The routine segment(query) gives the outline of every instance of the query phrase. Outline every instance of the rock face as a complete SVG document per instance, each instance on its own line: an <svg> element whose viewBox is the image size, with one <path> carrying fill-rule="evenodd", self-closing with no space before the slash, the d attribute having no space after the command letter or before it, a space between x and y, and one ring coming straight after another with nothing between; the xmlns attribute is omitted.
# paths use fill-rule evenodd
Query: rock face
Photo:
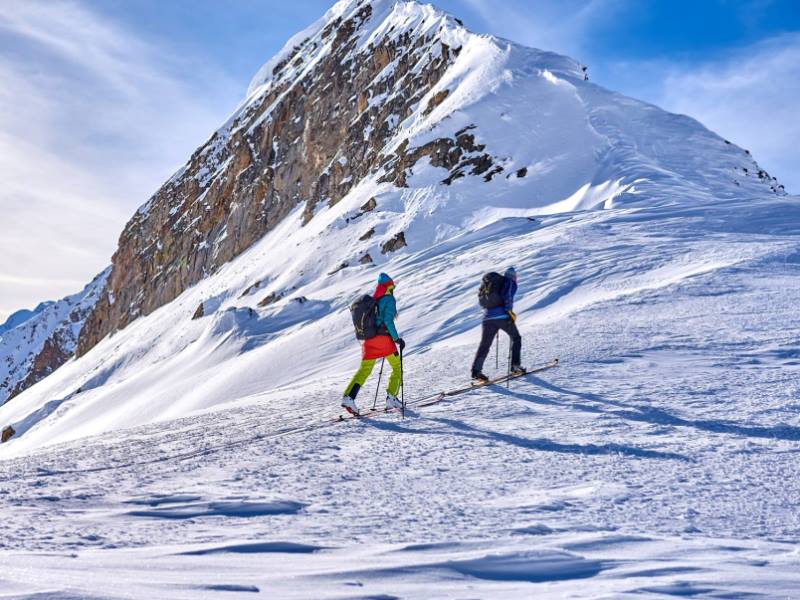
<svg viewBox="0 0 800 600"><path fill-rule="evenodd" d="M0 335L0 403L6 402L55 371L74 355L80 333L87 318L104 288L109 269L99 275L81 292L58 301L43 304L35 310L33 315Z"/></svg>
<svg viewBox="0 0 800 600"><path fill-rule="evenodd" d="M441 139L418 149L403 148L387 156L381 152L402 121L421 105L432 111L449 95L443 90L433 90L460 51L444 42L441 34L459 28L452 18L414 3L360 2L353 0L337 3L317 31L282 52L262 79L254 82L249 100L132 218L121 235L106 290L90 316L79 341L78 354L83 354L109 333L173 300L183 291L244 251L301 204L305 222L312 220L317 203L337 203L361 178L386 166L388 178L403 186L406 169L424 155L453 169L452 177L488 173L493 161L466 133L456 139ZM383 22L392 11L404 11L413 16L406 30L398 28L375 35L375 21ZM374 210L374 202L363 210Z"/></svg>

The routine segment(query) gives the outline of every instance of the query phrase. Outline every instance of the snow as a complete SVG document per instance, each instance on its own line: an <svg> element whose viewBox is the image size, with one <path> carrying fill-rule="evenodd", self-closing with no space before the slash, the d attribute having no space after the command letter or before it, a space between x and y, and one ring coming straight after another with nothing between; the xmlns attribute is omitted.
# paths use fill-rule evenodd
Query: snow
<svg viewBox="0 0 800 600"><path fill-rule="evenodd" d="M428 7L379 2L361 43L408 28L454 40L464 48L438 88L451 92L429 116L418 111L400 124L384 155L407 138L412 148L475 124L469 132L505 167L490 183L471 175L442 186L446 171L420 160L401 189L367 176L334 206L321 204L304 227L301 206L246 252L150 315L141 318L0 408L0 426L11 422L20 433L0 448L0 493L6 531L0 556L4 593L23 597L225 598L236 592L287 598L472 597L796 597L800 588L800 466L798 303L800 299L800 198L779 195L742 169L754 170L752 158L687 117L673 115L584 81L580 65L571 59L468 33ZM526 365L561 357L559 367L503 386L484 388L399 416L337 422L339 398L360 357L346 307L385 270L396 280L400 330L409 347L404 358L405 396L412 399L464 385L481 328L475 293L482 273L512 265L521 275L516 307ZM294 41L316 36L330 18L357 10L355 1L343 3ZM379 246L402 230L409 247L385 256ZM490 372L505 370L506 338L485 365ZM364 407L374 401L377 372L358 399ZM271 83L267 66L251 85L251 96ZM360 207L373 197L378 208L362 215ZM367 252L377 265L357 264ZM205 316L191 319L202 302Z"/></svg>
<svg viewBox="0 0 800 600"><path fill-rule="evenodd" d="M96 379L58 408L59 418L39 424L1 449L0 498L9 509L6 526L15 533L0 556L5 579L30 592L46 590L103 597L125 580L127 597L215 597L221 586L238 586L289 598L391 595L424 599L434 585L440 597L461 597L468 586L479 597L642 595L679 592L706 595L792 597L800 585L797 500L798 404L796 318L798 206L796 199L764 198L699 207L591 211L544 217L535 222L513 216L399 258L374 270L349 268L321 281L319 275L341 258L331 251L316 271L304 258L323 232L344 246L350 227L329 231L319 222L300 228L296 214L245 256L155 314L138 321L3 408L4 415L37 397L54 397L93 372ZM462 384L477 338L478 317L473 298L478 275L512 257L521 275L519 319L528 365L560 355L560 367L504 387L481 390L414 412L404 422L397 416L316 427L337 415L338 394L359 359L344 306L382 268L397 278L401 332L408 341L406 396L412 398ZM197 299L218 294L213 314L191 322ZM257 300L280 289L289 296L268 308L256 308ZM338 224L347 207L321 210L320 221ZM270 276L257 294L237 298L256 276ZM25 588L32 552L36 557L37 584ZM376 377L358 399L370 404ZM51 551L75 553L73 561L47 555ZM293 240L274 267L278 247Z"/></svg>

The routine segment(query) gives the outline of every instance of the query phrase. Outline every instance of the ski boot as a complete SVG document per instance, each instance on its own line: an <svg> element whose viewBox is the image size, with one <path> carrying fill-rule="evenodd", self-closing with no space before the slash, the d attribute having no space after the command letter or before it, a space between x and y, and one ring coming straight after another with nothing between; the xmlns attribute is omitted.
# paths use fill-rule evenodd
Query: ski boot
<svg viewBox="0 0 800 600"><path fill-rule="evenodd" d="M402 408L402 401L395 396L391 394L387 394L386 401L386 410L389 411L394 409L398 409Z"/></svg>
<svg viewBox="0 0 800 600"><path fill-rule="evenodd" d="M479 371L473 370L471 374L472 379L475 384L483 384L488 383L489 379L486 375Z"/></svg>
<svg viewBox="0 0 800 600"><path fill-rule="evenodd" d="M341 405L346 411L355 416L361 415L354 399L349 396L344 396L342 400Z"/></svg>

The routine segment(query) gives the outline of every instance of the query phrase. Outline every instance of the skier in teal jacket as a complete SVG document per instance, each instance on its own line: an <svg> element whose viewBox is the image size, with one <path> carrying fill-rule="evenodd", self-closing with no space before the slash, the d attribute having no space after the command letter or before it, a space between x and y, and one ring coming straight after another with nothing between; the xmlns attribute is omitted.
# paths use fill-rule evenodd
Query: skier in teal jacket
<svg viewBox="0 0 800 600"><path fill-rule="evenodd" d="M393 370L388 381L386 403L387 410L402 407L401 401L397 397L401 383L401 362L398 349L402 352L405 346L404 340L399 336L394 322L397 312L394 294L395 283L389 275L381 273L378 279L378 285L373 296L377 301L377 313L375 321L380 333L376 336L362 342L362 360L359 368L346 388L340 405L352 414L358 415L359 411L355 399L371 373L378 359L385 358Z"/></svg>

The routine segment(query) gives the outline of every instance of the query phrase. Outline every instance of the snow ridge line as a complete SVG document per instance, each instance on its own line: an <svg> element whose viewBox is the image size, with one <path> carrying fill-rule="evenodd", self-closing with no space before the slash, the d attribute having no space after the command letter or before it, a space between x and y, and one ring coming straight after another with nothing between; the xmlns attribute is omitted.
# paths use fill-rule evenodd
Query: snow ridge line
<svg viewBox="0 0 800 600"><path fill-rule="evenodd" d="M284 429L234 441L228 443L188 452L169 455L147 461L136 461L115 465L109 465L83 469L60 470L56 471L40 469L35 475L26 475L0 479L0 482L27 480L42 477L83 474L121 470L138 466L144 466L172 461L182 461L265 440L276 439L292 434L326 428L339 423L400 412L397 408L388 411L384 409L368 410L358 417L340 415L331 419L327 418L304 425ZM488 384L455 389L421 397L406 402L406 407L425 407L434 405L446 399L484 388L496 383L502 383L512 378L502 378ZM556 367L559 363L559 358L555 360L515 378L544 371Z"/></svg>

